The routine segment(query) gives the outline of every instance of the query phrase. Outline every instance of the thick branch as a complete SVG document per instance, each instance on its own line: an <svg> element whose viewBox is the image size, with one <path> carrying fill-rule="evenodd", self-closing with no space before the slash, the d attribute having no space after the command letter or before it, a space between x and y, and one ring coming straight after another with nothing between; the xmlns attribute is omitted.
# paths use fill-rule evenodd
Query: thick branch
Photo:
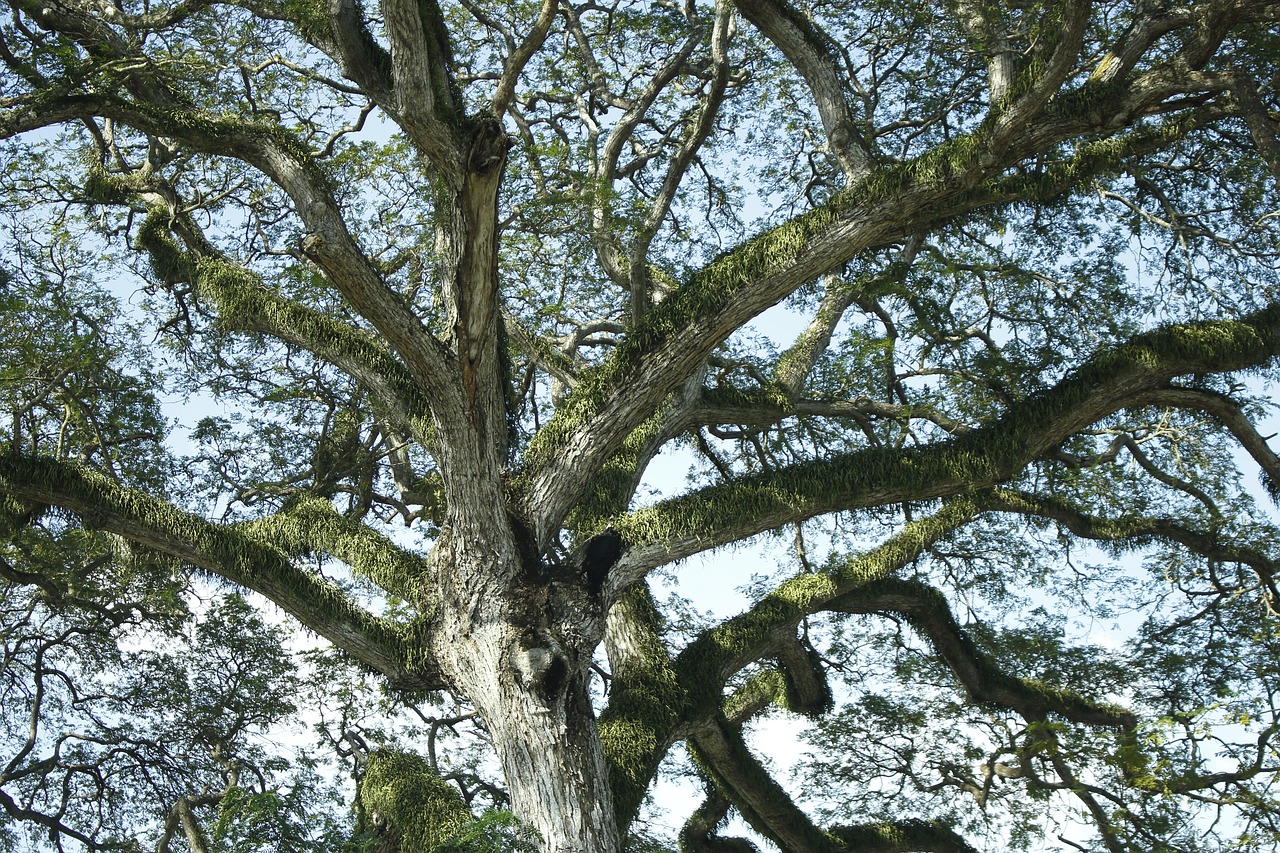
<svg viewBox="0 0 1280 853"><path fill-rule="evenodd" d="M608 704L600 716L598 730L609 767L611 786L620 829L625 829L634 818L645 798L651 781L665 755L676 740L684 699L660 631L660 618L647 587L638 583L621 596L607 614L605 645L613 676Z"/></svg>
<svg viewBox="0 0 1280 853"><path fill-rule="evenodd" d="M891 823L879 823L833 828L828 832L839 839L850 853L962 853L975 853L974 848L960 836L941 822L929 822L917 820L908 820Z"/></svg>
<svg viewBox="0 0 1280 853"><path fill-rule="evenodd" d="M834 853L842 848L810 820L750 751L742 737L741 728L730 723L721 715L696 726L688 742L698 760L712 775L718 788L726 794L753 829L775 842L781 849L794 853Z"/></svg>
<svg viewBox="0 0 1280 853"><path fill-rule="evenodd" d="M1277 137L1277 126L1270 116L1252 79L1244 69L1238 67L1233 71L1234 79L1234 90L1240 106L1240 111L1246 122L1258 152L1270 169L1278 184L1280 184L1280 141Z"/></svg>
<svg viewBox="0 0 1280 853"><path fill-rule="evenodd" d="M0 137L71 120L99 116L113 119L150 134L178 139L196 151L240 159L264 173L287 193L308 232L302 244L303 251L316 262L349 304L384 336L434 404L448 400L450 408L461 409L458 386L450 382L452 358L385 283L353 239L331 191L329 180L301 144L281 128L227 116L216 116L196 110L169 109L94 96L39 96L0 115Z"/></svg>
<svg viewBox="0 0 1280 853"><path fill-rule="evenodd" d="M262 333L311 352L355 378L370 394L376 405L394 425L429 446L432 432L429 407L414 379L377 338L333 316L286 299L263 284L259 276L215 254L200 234L196 240L183 239L194 248L185 253L165 235L164 228L189 223L189 218L158 210L148 217L138 232L138 244L150 253L153 267L163 278L190 282L201 296L217 307L220 322L229 329Z"/></svg>
<svg viewBox="0 0 1280 853"><path fill-rule="evenodd" d="M732 804L724 795L714 781L707 780L707 798L693 813L682 828L679 836L680 850L684 853L759 853L758 848L745 839L734 837L722 837L715 834L715 830L725 819Z"/></svg>
<svg viewBox="0 0 1280 853"><path fill-rule="evenodd" d="M920 582L888 578L858 588L832 602L829 609L851 613L899 613L924 635L964 687L971 700L978 703L990 702L1016 711L1028 720L1040 720L1051 714L1086 725L1117 727L1132 731L1137 722L1133 714L1123 709L1093 702L1068 689L1009 675L975 646L955 620L945 599L940 592Z"/></svg>
<svg viewBox="0 0 1280 853"><path fill-rule="evenodd" d="M314 497L299 496L280 512L268 518L239 525L239 529L258 541L269 542L292 556L321 552L330 554L389 593L416 604L421 612L431 612L430 574L427 562L368 527L337 512L329 501Z"/></svg>
<svg viewBox="0 0 1280 853"><path fill-rule="evenodd" d="M819 29L815 22L793 7L785 0L738 0L737 5L744 16L781 51L803 77L813 96L825 131L829 146L849 184L864 178L871 170L871 152L860 132L839 69L839 48L829 35Z"/></svg>
<svg viewBox="0 0 1280 853"><path fill-rule="evenodd" d="M344 76L358 84L367 95L391 114L396 115L393 98L394 82L390 56L374 39L362 17L356 0L329 0L330 27L328 35L332 40L332 48L327 51L335 56ZM322 31L304 29L304 34L323 42Z"/></svg>
<svg viewBox="0 0 1280 853"><path fill-rule="evenodd" d="M539 540L545 540L575 502L586 473L603 463L636 425L648 417L660 400L738 327L804 283L832 269L868 247L904 239L908 226L912 233L987 205L1064 191L1132 152L1128 140L1100 142L1035 179L1019 176L982 185L1003 166L1083 133L1115 133L1140 117L1166 109L1164 98L1200 87L1224 88L1223 80L1208 75L1179 76L1163 66L1148 73L1126 92L1104 92L1105 86L1086 85L1052 101L1045 109L1052 113L1017 139L999 159L989 156L987 132L981 130L947 143L909 162L880 170L826 204L748 241L702 268L646 316L604 365L583 381L526 449L525 470L516 484L522 491ZM1169 134L1186 133L1186 126L1154 128L1167 145ZM1151 132L1145 130L1134 144L1140 147ZM1097 99L1114 98L1104 111Z"/></svg>
<svg viewBox="0 0 1280 853"><path fill-rule="evenodd" d="M171 556L266 596L307 626L365 664L387 676L397 686L427 689L439 686L439 677L427 670L406 667L407 652L400 627L371 615L353 602L334 583L296 568L278 549L242 531L215 525L155 498L121 486L101 474L65 462L10 453L0 456L0 494L55 506L78 515L86 526L110 531L146 547Z"/></svg>
<svg viewBox="0 0 1280 853"><path fill-rule="evenodd" d="M395 88L396 111L402 126L424 156L439 168L453 186L460 186L464 174L466 146L461 133L461 109L452 75L452 51L443 15L435 0L385 0L381 5L384 17L384 30L390 45Z"/></svg>
<svg viewBox="0 0 1280 853"><path fill-rule="evenodd" d="M1194 373L1230 372L1266 364L1280 352L1280 303L1242 320L1178 325L1151 331L1098 355L1050 390L1015 404L998 420L948 440L916 448L866 448L712 486L634 513L614 523L632 547L617 570L625 575L638 576L648 568L788 523L831 512L905 501L935 499L1000 484L1079 430L1130 405L1145 404L1153 391L1165 388L1172 377Z"/></svg>
<svg viewBox="0 0 1280 853"><path fill-rule="evenodd" d="M950 502L932 516L907 525L903 531L869 553L842 563L825 572L800 574L787 581L747 611L704 633L677 656L676 667L682 684L691 698L690 713L699 720L721 711L723 688L728 678L752 662L772 654L781 643L793 642L801 618L825 610L839 597L892 574L916 559L934 542L971 522L978 510L967 498Z"/></svg>

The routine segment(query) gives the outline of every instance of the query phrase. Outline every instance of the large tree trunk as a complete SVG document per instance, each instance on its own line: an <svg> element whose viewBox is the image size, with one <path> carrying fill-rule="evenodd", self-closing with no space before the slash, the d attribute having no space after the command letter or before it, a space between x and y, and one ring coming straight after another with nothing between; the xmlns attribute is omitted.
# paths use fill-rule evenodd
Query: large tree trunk
<svg viewBox="0 0 1280 853"><path fill-rule="evenodd" d="M455 542L448 544L453 556L445 583L445 608L436 624L440 662L446 675L479 711L489 731L512 798L512 810L540 833L545 853L612 853L621 849L606 765L588 693L588 665L604 624L598 608L575 578L523 564L514 574L509 567L495 565L496 551L507 551L507 560L515 557L508 548L477 547L477 541ZM492 579L505 576L512 579L499 589ZM513 541L508 531L499 540Z"/></svg>
<svg viewBox="0 0 1280 853"><path fill-rule="evenodd" d="M487 725L511 795L513 812L540 832L545 853L613 853L621 848L605 762L588 694L588 665L604 631L599 601L586 593L575 573L543 564L518 508L509 505L502 478L507 462L506 359L498 278L498 198L509 143L496 116L482 115L471 120L466 166L459 185L442 187L437 198L437 257L460 390L458 410L436 410L442 457L452 463L444 473L449 516L431 556L441 606L432 625L432 644L441 670L457 692L473 703Z"/></svg>

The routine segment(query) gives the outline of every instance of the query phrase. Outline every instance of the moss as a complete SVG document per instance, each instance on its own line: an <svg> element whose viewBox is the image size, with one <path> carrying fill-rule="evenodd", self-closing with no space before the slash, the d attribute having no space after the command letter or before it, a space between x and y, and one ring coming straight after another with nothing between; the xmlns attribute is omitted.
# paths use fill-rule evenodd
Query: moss
<svg viewBox="0 0 1280 853"><path fill-rule="evenodd" d="M901 821L868 823L856 826L835 827L829 831L849 850L907 851L916 850L944 851L948 853L973 853L973 849L966 841L943 822L910 819Z"/></svg>
<svg viewBox="0 0 1280 853"><path fill-rule="evenodd" d="M123 533L143 547L152 548L199 567L232 582L265 594L313 630L325 635L356 633L391 657L405 657L399 626L376 618L352 601L334 582L296 568L285 553L271 543L235 528L218 526L138 490L123 487L105 475L72 463L8 453L0 455L0 493L21 494L29 489L56 496L57 504L80 517L86 528L103 528Z"/></svg>
<svg viewBox="0 0 1280 853"><path fill-rule="evenodd" d="M806 649L804 666L808 669L808 675L818 686L817 696L806 698L796 679L797 675L789 665L784 666L782 672L784 679L784 693L779 704L786 710L816 719L831 711L834 706L834 698L821 656L814 649Z"/></svg>
<svg viewBox="0 0 1280 853"><path fill-rule="evenodd" d="M47 505L20 499L8 494L0 494L0 537L11 538L21 530L31 525L38 520L51 508Z"/></svg>
<svg viewBox="0 0 1280 853"><path fill-rule="evenodd" d="M788 849L787 838L801 839L802 849L816 853L837 853L841 848L834 838L823 832L796 806L791 798L749 749L742 735L742 727L732 724L722 716L718 716L710 723L718 729L712 737L721 741L717 750L703 748L701 736L690 740L691 752L698 765L714 782L716 786L731 802L753 829L774 841L781 849Z"/></svg>
<svg viewBox="0 0 1280 853"><path fill-rule="evenodd" d="M685 718L685 694L678 681L661 636L661 619L646 589L637 585L624 593L614 605L616 612L610 617L628 622L630 634L642 645L636 654L614 662L612 695L598 722L598 732L609 767L610 781L620 828L625 829L644 801L650 782L680 722Z"/></svg>
<svg viewBox="0 0 1280 853"><path fill-rule="evenodd" d="M295 24L305 39L313 43L318 41L325 42L331 40L331 17L329 13L329 4L318 0L283 0L282 7L287 18Z"/></svg>
<svg viewBox="0 0 1280 853"><path fill-rule="evenodd" d="M141 224L136 235L136 243L139 248L147 252L153 270L158 278L166 283L191 282L194 270L194 259L170 236L168 211L155 206Z"/></svg>
<svg viewBox="0 0 1280 853"><path fill-rule="evenodd" d="M438 776L420 756L381 748L370 755L360 790L361 804L378 832L396 839L397 849L417 853L431 853L441 847L474 819L457 790Z"/></svg>
<svg viewBox="0 0 1280 853"><path fill-rule="evenodd" d="M144 102L119 102L125 113L135 117L140 129L172 136L184 140L198 150L218 155L235 157L259 168L267 175L279 179L281 170L276 158L282 154L301 167L315 185L330 194L335 190L334 184L305 143L282 125L248 115L227 112L216 114L191 106L173 107Z"/></svg>
<svg viewBox="0 0 1280 853"><path fill-rule="evenodd" d="M100 167L94 167L88 170L83 188L86 199L101 204L119 204L133 199L145 188L143 176L136 172L121 174L111 173Z"/></svg>
<svg viewBox="0 0 1280 853"><path fill-rule="evenodd" d="M837 596L888 576L917 557L929 545L972 519L978 510L970 500L954 500L931 516L908 525L901 533L866 555L834 563L826 573L803 573L784 583L746 612L727 621L700 636L677 657L675 665L681 682L688 690L693 713L703 715L718 709L725 680L731 673L771 649L780 631L791 631L803 616L819 611Z"/></svg>
<svg viewBox="0 0 1280 853"><path fill-rule="evenodd" d="M589 482L567 523L568 527L590 536L604 527L609 518L625 510L638 479L641 462L647 460L652 443L659 438L666 416L665 408L645 421L626 438L621 449L609 458Z"/></svg>
<svg viewBox="0 0 1280 853"><path fill-rule="evenodd" d="M359 574L391 593L422 608L429 604L422 598L429 570L425 560L399 546L359 522L339 514L328 501L318 497L299 495L292 499L286 509L269 518L244 524L240 527L248 534L293 554L324 552L342 560Z"/></svg>
<svg viewBox="0 0 1280 853"><path fill-rule="evenodd" d="M764 706L769 705L787 707L788 680L778 668L768 668L753 675L738 689L724 701L722 710L727 719L736 722L743 722Z"/></svg>
<svg viewBox="0 0 1280 853"><path fill-rule="evenodd" d="M1009 479L1047 446L1047 429L1068 434L1123 406L1137 390L1157 387L1173 377L1195 372L1223 372L1263 365L1280 352L1280 304L1240 320L1174 325L1138 335L1126 343L1098 354L1057 386L1015 404L988 425L933 445L904 449L875 447L836 455L708 487L631 514L613 522L621 535L631 544L713 539L728 527L748 525L762 530L798 517L892 501L929 499L976 491Z"/></svg>
<svg viewBox="0 0 1280 853"><path fill-rule="evenodd" d="M375 403L391 421L428 447L433 443L435 433L428 406L416 382L380 341L338 318L295 303L263 285L261 277L225 259L213 256L199 257L185 250L170 236L168 212L155 207L142 223L137 236L138 245L147 251L157 275L167 282L192 282L201 298L217 307L219 324L230 330L264 331L311 350L322 358L341 365L371 392Z"/></svg>
<svg viewBox="0 0 1280 853"><path fill-rule="evenodd" d="M959 175L969 174L985 144L979 136L972 134L958 137L906 163L880 168L860 184L836 194L829 202L750 239L718 257L693 274L666 299L654 306L616 349L608 361L584 375L574 392L561 404L552 420L530 442L524 455L525 470L517 486L526 485L537 471L555 459L564 443L593 416L610 393L625 386L627 376L666 341L692 326L716 319L736 296L749 286L792 267L797 257L830 228L849 219L850 215L898 197L909 188L950 187Z"/></svg>

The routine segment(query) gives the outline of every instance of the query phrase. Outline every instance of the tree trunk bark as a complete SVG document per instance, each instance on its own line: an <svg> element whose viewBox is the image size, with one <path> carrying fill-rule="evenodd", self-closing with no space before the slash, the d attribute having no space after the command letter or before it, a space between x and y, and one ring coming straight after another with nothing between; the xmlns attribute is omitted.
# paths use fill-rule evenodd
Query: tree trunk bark
<svg viewBox="0 0 1280 853"><path fill-rule="evenodd" d="M536 689L509 686L497 712L486 716L512 798L512 810L540 833L545 853L616 853L621 847L603 751L596 731L582 673L573 673L563 694L547 702Z"/></svg>
<svg viewBox="0 0 1280 853"><path fill-rule="evenodd" d="M460 185L442 187L437 200L437 254L460 387L459 411L435 414L442 442L462 462L446 472L448 517L431 555L440 608L432 624L431 645L440 668L455 689L470 700L485 722L504 773L515 814L539 832L544 853L617 853L621 848L606 764L588 692L589 663L604 631L598 600L588 595L577 577L542 563L518 510L507 505L502 476L507 463L507 369L498 277L498 197L509 142L497 117L483 114L471 120L466 166Z"/></svg>
<svg viewBox="0 0 1280 853"><path fill-rule="evenodd" d="M441 667L460 692L468 697L485 721L511 795L513 812L539 832L544 853L616 853L621 847L606 764L589 695L589 664L603 624L598 609L572 579L530 580L525 566L508 588L477 596L471 592L483 579L513 575L491 564L494 550L455 545L450 575L454 581L444 611L435 626Z"/></svg>
<svg viewBox="0 0 1280 853"><path fill-rule="evenodd" d="M500 522L482 518L460 519L450 506L450 516L431 554L438 608L427 639L436 663L449 684L472 703L486 725L511 795L513 812L539 832L544 853L617 853L621 847L606 763L589 696L589 667L604 630L600 601L588 593L577 573L558 565L543 565L532 552L519 522L507 512Z"/></svg>

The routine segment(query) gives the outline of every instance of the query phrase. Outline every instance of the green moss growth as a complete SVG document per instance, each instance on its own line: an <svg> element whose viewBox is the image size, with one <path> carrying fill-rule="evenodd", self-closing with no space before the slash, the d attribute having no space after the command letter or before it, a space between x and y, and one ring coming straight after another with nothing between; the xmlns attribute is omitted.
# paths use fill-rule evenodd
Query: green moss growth
<svg viewBox="0 0 1280 853"><path fill-rule="evenodd" d="M165 282L192 282L201 298L217 308L219 323L228 330L263 332L304 347L347 371L370 391L373 402L385 417L427 447L434 443L435 432L427 402L413 378L379 340L336 317L293 302L264 285L259 275L216 255L200 257L183 249L171 236L168 212L157 207L147 216L138 231L137 242L149 254L153 268Z"/></svg>
<svg viewBox="0 0 1280 853"><path fill-rule="evenodd" d="M820 655L812 649L805 649L806 663L810 676L818 685L818 696L806 699L796 680L796 675L789 666L784 666L782 672L784 679L784 692L780 703L783 708L794 713L817 719L831 711L834 706L834 696Z"/></svg>
<svg viewBox="0 0 1280 853"><path fill-rule="evenodd" d="M392 594L423 608L429 604L423 598L429 571L425 560L399 546L361 523L338 513L328 501L314 496L298 495L293 498L285 509L269 518L244 524L239 528L261 541L270 543L291 554L327 553L343 561L359 574Z"/></svg>
<svg viewBox="0 0 1280 853"><path fill-rule="evenodd" d="M742 723L769 704L785 707L788 686L787 681L782 672L775 668L768 668L752 675L746 682L724 701L722 710L727 720Z"/></svg>
<svg viewBox="0 0 1280 853"><path fill-rule="evenodd" d="M640 463L648 458L651 443L659 438L666 416L665 407L643 423L626 438L621 449L610 457L591 480L567 522L568 527L589 536L603 528L609 518L625 510L638 480Z"/></svg>
<svg viewBox="0 0 1280 853"><path fill-rule="evenodd" d="M719 749L713 750L704 748L701 736L690 739L689 746L696 763L756 831L771 839L782 849L789 849L788 838L801 839L801 849L818 853L837 853L844 848L812 822L751 752L742 735L742 728L718 715L711 723L718 730L711 737L720 740Z"/></svg>
<svg viewBox="0 0 1280 853"><path fill-rule="evenodd" d="M100 167L89 168L83 188L86 199L101 204L118 204L132 200L145 188L143 177L136 172L125 174L111 173Z"/></svg>
<svg viewBox="0 0 1280 853"><path fill-rule="evenodd" d="M306 40L312 43L326 43L332 39L331 31L332 21L329 11L329 4L320 0L283 0L282 7L287 18L293 22Z"/></svg>
<svg viewBox="0 0 1280 853"><path fill-rule="evenodd" d="M330 580L297 568L282 550L237 528L218 526L140 491L124 487L102 474L79 465L47 458L8 453L0 454L0 492L21 495L28 490L55 496L57 505L79 516L85 527L127 532L131 540L198 567L241 586L261 592L320 635L360 635L369 646L378 648L389 657L402 659L406 656L400 627L370 615Z"/></svg>
<svg viewBox="0 0 1280 853"><path fill-rule="evenodd" d="M661 633L661 619L646 588L636 586L624 593L615 605L615 616L628 622L630 635L641 644L637 654L612 663L614 668L611 697L598 722L598 732L609 767L610 781L620 828L626 828L644 801L650 782L680 723L685 717L685 696L672 667Z"/></svg>
<svg viewBox="0 0 1280 853"><path fill-rule="evenodd" d="M977 173L971 168L982 151L985 142L976 134L958 137L908 162L879 169L861 183L834 196L829 202L748 240L716 258L687 279L669 297L653 307L604 364L584 375L574 393L558 407L555 417L535 436L526 449L524 483L556 457L559 449L581 425L590 420L611 392L626 385L626 377L664 342L693 326L713 321L744 288L792 267L797 257L828 229L849 219L850 215L897 197L910 188L950 187L958 176Z"/></svg>
<svg viewBox="0 0 1280 853"><path fill-rule="evenodd" d="M901 533L867 555L833 564L827 573L803 573L784 583L746 612L725 622L696 639L677 658L675 664L681 682L688 691L693 713L702 716L719 708L724 682L728 676L773 647L779 632L793 630L803 616L820 611L837 596L889 576L922 553L927 546L971 520L978 510L970 500L961 499L950 502L932 516L910 524Z"/></svg>
<svg viewBox="0 0 1280 853"><path fill-rule="evenodd" d="M154 272L161 281L168 283L191 282L194 270L194 260L171 236L169 230L170 219L167 210L157 207L152 209L140 225L136 237L136 243L139 248L147 252Z"/></svg>
<svg viewBox="0 0 1280 853"><path fill-rule="evenodd" d="M712 539L727 527L749 525L763 530L803 515L903 500L924 500L977 491L1008 480L1051 443L1049 429L1066 435L1121 407L1143 388L1157 388L1173 377L1198 372L1223 372L1263 365L1280 353L1280 303L1241 320L1174 325L1138 335L1125 344L1103 351L1053 388L1015 404L988 425L937 444L905 449L875 447L833 456L712 486L631 514L614 522L620 534L631 544Z"/></svg>
<svg viewBox="0 0 1280 853"><path fill-rule="evenodd" d="M420 756L385 749L370 754L360 791L361 803L367 820L378 833L395 839L399 850L416 853L432 853L442 847L474 819L457 790L438 776Z"/></svg>
<svg viewBox="0 0 1280 853"><path fill-rule="evenodd" d="M47 505L20 499L6 493L0 495L0 537L11 538L19 532L38 520L51 508Z"/></svg>
<svg viewBox="0 0 1280 853"><path fill-rule="evenodd" d="M857 826L836 827L830 830L830 834L839 840L846 850L889 850L898 851L925 850L946 851L950 853L974 853L974 849L960 836L942 822L909 819L904 821L870 823Z"/></svg>
<svg viewBox="0 0 1280 853"><path fill-rule="evenodd" d="M217 115L192 106L172 107L136 101L120 104L139 129L180 138L197 150L217 155L235 157L260 169L267 175L278 179L282 178L279 158L280 154L295 162L317 187L331 194L335 187L330 177L316 160L307 145L282 125L250 115L226 112Z"/></svg>

